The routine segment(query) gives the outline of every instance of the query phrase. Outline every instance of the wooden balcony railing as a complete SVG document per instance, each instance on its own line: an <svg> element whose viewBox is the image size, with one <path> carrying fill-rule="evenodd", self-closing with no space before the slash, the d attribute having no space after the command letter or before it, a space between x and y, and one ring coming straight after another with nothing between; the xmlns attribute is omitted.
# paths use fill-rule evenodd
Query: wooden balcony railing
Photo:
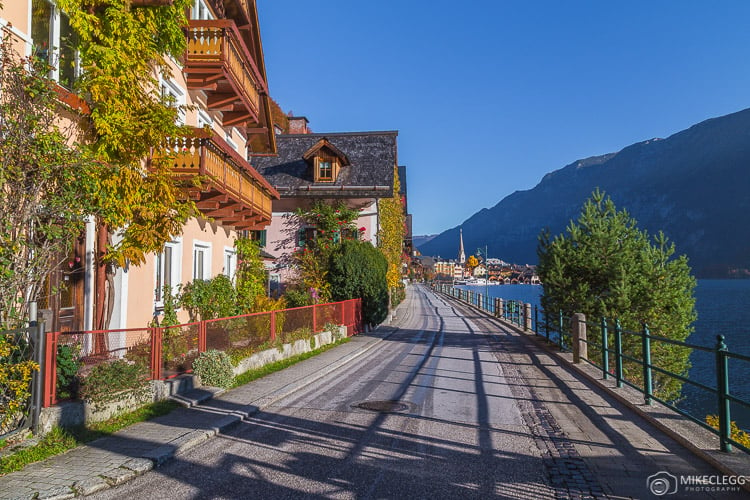
<svg viewBox="0 0 750 500"><path fill-rule="evenodd" d="M223 111L223 126L269 127L270 124L262 123L261 93L267 93L267 84L263 75L247 48L234 21L226 19L218 20L191 20L187 29L188 46L184 68L189 88L205 90L207 97L207 109Z"/></svg>
<svg viewBox="0 0 750 500"><path fill-rule="evenodd" d="M194 129L193 136L170 139L167 150L154 156L169 156L171 172L176 176L188 180L193 180L199 175L200 187L190 189L196 204L206 218L211 218L224 225L240 229L261 229L270 223L272 210L272 200L280 198L278 192L245 160L220 137L200 129Z"/></svg>

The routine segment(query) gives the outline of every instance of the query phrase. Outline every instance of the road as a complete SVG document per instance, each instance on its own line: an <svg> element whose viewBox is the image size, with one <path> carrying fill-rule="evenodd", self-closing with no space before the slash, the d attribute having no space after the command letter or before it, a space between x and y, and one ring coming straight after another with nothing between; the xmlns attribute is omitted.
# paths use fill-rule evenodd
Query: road
<svg viewBox="0 0 750 500"><path fill-rule="evenodd" d="M471 310L448 301L424 288L411 287L394 333L365 356L233 427L230 431L215 438L135 480L95 496L100 499L121 498L565 498L581 497L654 498L646 487L646 477L664 469L673 474L713 474L717 473L612 401L599 396L524 337Z"/></svg>

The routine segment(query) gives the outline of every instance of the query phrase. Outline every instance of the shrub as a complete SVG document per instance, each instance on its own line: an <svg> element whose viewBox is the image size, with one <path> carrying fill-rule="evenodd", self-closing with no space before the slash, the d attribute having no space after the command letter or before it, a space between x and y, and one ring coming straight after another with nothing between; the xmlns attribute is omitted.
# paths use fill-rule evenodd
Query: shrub
<svg viewBox="0 0 750 500"><path fill-rule="evenodd" d="M56 374L57 378L56 385L56 391L58 398L76 398L78 390L78 371L82 364L78 359L80 347L76 346L66 345L58 345L57 351L56 368Z"/></svg>
<svg viewBox="0 0 750 500"><path fill-rule="evenodd" d="M193 370L196 375L200 377L202 383L209 386L227 388L231 386L234 377L232 364L228 355L222 351L214 350L209 350L200 354L198 358L193 363Z"/></svg>
<svg viewBox="0 0 750 500"><path fill-rule="evenodd" d="M147 368L140 364L132 363L125 360L114 360L94 366L85 376L80 376L81 384L79 396L95 405L105 404L111 402L132 397L138 400L143 399L149 392L149 373Z"/></svg>
<svg viewBox="0 0 750 500"><path fill-rule="evenodd" d="M311 300L310 294L301 288L297 287L292 287L294 288L289 288L285 291L284 296L288 305L288 307L293 308L311 305L312 301Z"/></svg>
<svg viewBox="0 0 750 500"><path fill-rule="evenodd" d="M178 303L187 310L191 321L230 317L237 314L237 294L229 277L220 274L209 280L195 280L184 285Z"/></svg>
<svg viewBox="0 0 750 500"><path fill-rule="evenodd" d="M346 240L331 253L329 268L329 279L332 290L333 300L338 301L358 298L362 299L364 321L370 324L378 324L386 318L388 311L388 291L386 277L388 264L383 254L368 242L352 240Z"/></svg>
<svg viewBox="0 0 750 500"><path fill-rule="evenodd" d="M30 360L13 360L18 357L19 346L6 337L0 335L0 433L4 433L7 427L17 420L24 409L31 395L30 388L30 383L33 371L39 369L38 364Z"/></svg>

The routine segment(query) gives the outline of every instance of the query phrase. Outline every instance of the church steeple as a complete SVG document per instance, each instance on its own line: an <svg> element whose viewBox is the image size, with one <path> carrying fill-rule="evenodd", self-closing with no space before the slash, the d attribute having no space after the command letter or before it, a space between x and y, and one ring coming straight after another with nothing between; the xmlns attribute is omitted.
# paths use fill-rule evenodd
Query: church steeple
<svg viewBox="0 0 750 500"><path fill-rule="evenodd" d="M460 237L459 250L458 259L460 264L465 264L466 260L464 249L464 246L462 232L462 228L460 228Z"/></svg>

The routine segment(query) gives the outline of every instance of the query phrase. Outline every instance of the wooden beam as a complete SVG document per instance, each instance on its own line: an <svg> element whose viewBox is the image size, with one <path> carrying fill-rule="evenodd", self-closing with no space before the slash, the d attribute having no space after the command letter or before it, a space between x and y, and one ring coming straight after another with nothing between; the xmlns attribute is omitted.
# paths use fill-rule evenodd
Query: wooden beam
<svg viewBox="0 0 750 500"><path fill-rule="evenodd" d="M250 119L251 115L247 112L226 112L223 114L223 118L222 122L224 126L235 126Z"/></svg>
<svg viewBox="0 0 750 500"><path fill-rule="evenodd" d="M187 85L188 89L195 90L200 90L215 91L219 85L216 83L208 83L201 79L187 79Z"/></svg>
<svg viewBox="0 0 750 500"><path fill-rule="evenodd" d="M215 205L214 203L222 204L227 203L231 200L229 196L225 193L213 191L212 190L211 194L204 193L200 201L196 204L200 209L203 203L209 208Z"/></svg>
<svg viewBox="0 0 750 500"><path fill-rule="evenodd" d="M258 127L254 128L245 128L245 132L248 134L253 135L264 135L268 133L268 127Z"/></svg>
<svg viewBox="0 0 750 500"><path fill-rule="evenodd" d="M206 211L204 214L209 217L222 219L229 218L233 219L236 218L238 210L241 210L242 205L238 203L234 203L227 206L223 207L213 210Z"/></svg>
<svg viewBox="0 0 750 500"><path fill-rule="evenodd" d="M235 102L239 101L240 97L235 94L223 94L215 93L207 96L207 107L210 109L229 111L233 109Z"/></svg>

